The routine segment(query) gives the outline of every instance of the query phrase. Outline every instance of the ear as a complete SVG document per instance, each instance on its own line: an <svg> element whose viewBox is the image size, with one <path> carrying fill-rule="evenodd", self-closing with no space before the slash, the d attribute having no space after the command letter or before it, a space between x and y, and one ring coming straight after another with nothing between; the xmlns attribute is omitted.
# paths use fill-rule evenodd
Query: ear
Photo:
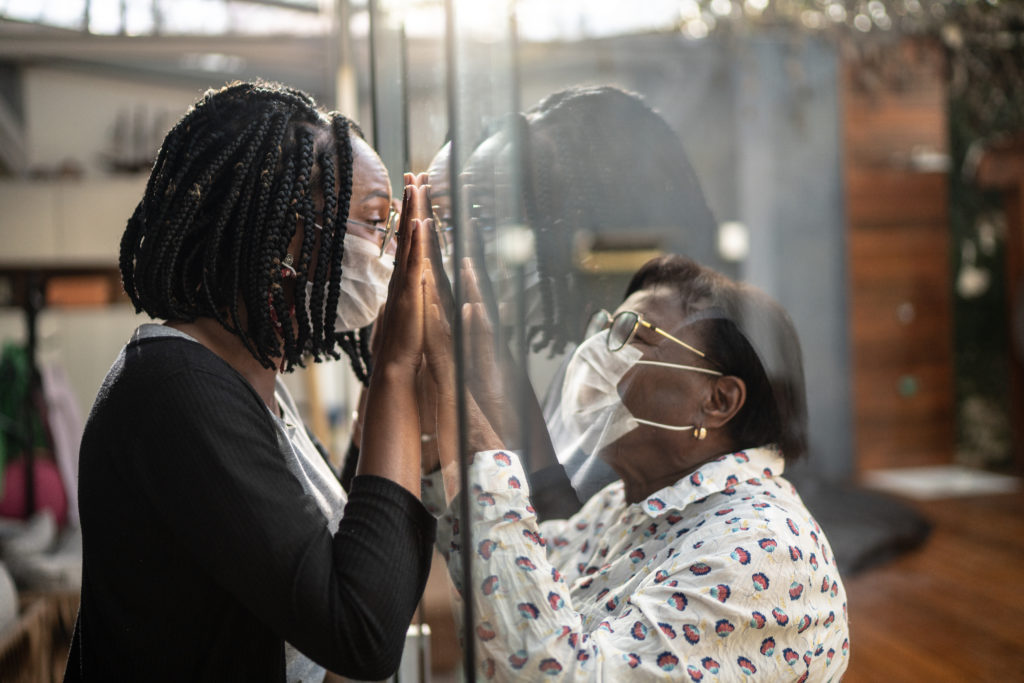
<svg viewBox="0 0 1024 683"><path fill-rule="evenodd" d="M746 397L746 389L745 382L738 377L727 375L715 379L710 391L703 401L702 405L705 421L703 425L710 429L722 427L735 417L745 403Z"/></svg>

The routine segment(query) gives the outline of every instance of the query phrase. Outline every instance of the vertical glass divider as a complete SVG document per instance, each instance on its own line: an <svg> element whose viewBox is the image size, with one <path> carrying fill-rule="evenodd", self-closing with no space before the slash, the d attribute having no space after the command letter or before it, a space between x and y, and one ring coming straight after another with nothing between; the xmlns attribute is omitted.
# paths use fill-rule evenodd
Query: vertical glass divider
<svg viewBox="0 0 1024 683"><path fill-rule="evenodd" d="M461 493L458 513L461 520L459 535L462 563L463 635L464 646L463 661L465 679L471 683L476 681L476 656L474 640L472 566L473 562L470 507L468 447L466 427L467 409L464 389L466 385L461 304L464 298L460 264L463 257L463 227L465 211L461 198L460 176L461 168L459 137L459 109L456 19L455 14L455 0L445 0L445 52L446 74L447 118L451 130L449 172L449 192L452 216L453 256L456 266L453 270L454 307L452 324L453 350L455 358L455 376L458 435L458 464Z"/></svg>
<svg viewBox="0 0 1024 683"><path fill-rule="evenodd" d="M377 59L376 28L378 21L378 11L377 0L367 0L367 6L369 19L368 38L368 51L370 76L369 81L372 131L371 144L375 150L379 150L379 143L381 138L379 129L381 121L379 115Z"/></svg>

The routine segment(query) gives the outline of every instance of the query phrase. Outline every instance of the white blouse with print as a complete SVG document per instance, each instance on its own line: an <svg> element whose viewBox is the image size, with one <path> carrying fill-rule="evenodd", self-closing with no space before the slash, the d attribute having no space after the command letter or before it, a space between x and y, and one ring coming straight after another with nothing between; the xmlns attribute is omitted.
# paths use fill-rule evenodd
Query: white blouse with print
<svg viewBox="0 0 1024 683"><path fill-rule="evenodd" d="M516 454L505 451L478 452L471 467L472 566L475 631L480 676L486 679L517 680L551 676L564 680L646 680L739 681L747 679L837 681L848 665L849 643L845 592L827 540L793 488L781 475L784 459L771 447L723 455L680 481L635 504L626 504L621 481L608 485L570 519L538 523L530 503L526 477ZM456 588L461 591L462 563L456 501L440 517L437 540ZM439 515L444 500L439 476L424 479L424 501Z"/></svg>

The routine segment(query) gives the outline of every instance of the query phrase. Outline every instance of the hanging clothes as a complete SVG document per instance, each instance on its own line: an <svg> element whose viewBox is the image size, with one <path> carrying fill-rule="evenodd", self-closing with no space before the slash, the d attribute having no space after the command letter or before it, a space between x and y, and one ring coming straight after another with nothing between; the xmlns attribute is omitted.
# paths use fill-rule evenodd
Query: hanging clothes
<svg viewBox="0 0 1024 683"><path fill-rule="evenodd" d="M48 410L40 376L33 366L30 351L14 342L6 342L0 355L0 427L2 433L0 454L0 516L26 518L41 507L50 508L60 525L67 521L68 503L65 486L54 462L51 436L48 424Z"/></svg>
<svg viewBox="0 0 1024 683"><path fill-rule="evenodd" d="M53 452L60 475L67 500L68 521L77 527L79 521L77 499L78 461L80 443L84 427L82 416L66 372L61 365L46 363L40 368L43 390L46 402L49 431L52 441Z"/></svg>

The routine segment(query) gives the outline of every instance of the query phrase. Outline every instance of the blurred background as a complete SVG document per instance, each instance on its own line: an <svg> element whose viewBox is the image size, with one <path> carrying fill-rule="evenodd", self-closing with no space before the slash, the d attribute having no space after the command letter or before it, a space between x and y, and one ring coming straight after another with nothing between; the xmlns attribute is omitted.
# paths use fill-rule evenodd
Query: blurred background
<svg viewBox="0 0 1024 683"><path fill-rule="evenodd" d="M75 507L76 444L97 387L139 319L120 290L117 245L165 132L205 90L238 79L280 80L357 119L400 185L403 170L423 171L447 139L469 150L502 116L527 109L550 93L572 85L613 85L637 93L667 121L683 142L717 222L716 233L621 234L608 249L622 257L602 269L578 267L593 299L616 303L632 270L653 252L679 251L767 290L791 312L803 344L810 413L811 458L791 475L835 546L850 596L852 658L847 680L1007 680L1024 678L1018 583L1024 576L1024 503L1019 484L1024 450L1024 3L1001 0L504 0L0 0L0 427L0 544L6 569L0 576L0 680L59 680L80 579ZM341 464L358 387L346 363L315 365L288 378L309 424ZM432 581L422 611L432 630L432 679L454 678L459 660L442 572ZM539 395L560 358L539 353L528 362Z"/></svg>

